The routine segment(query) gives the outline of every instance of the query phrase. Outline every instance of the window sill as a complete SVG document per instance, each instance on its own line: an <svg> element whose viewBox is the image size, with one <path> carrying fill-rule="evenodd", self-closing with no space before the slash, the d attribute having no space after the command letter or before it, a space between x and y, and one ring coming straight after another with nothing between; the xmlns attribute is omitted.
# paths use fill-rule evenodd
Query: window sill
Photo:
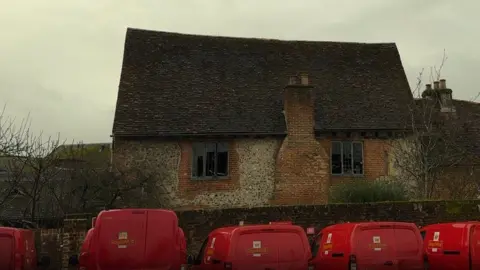
<svg viewBox="0 0 480 270"><path fill-rule="evenodd" d="M366 176L363 174L331 174L331 176L336 177L346 177L359 178L363 178Z"/></svg>
<svg viewBox="0 0 480 270"><path fill-rule="evenodd" d="M206 181L211 182L209 181L214 181L229 180L230 178L230 176L223 176L219 177L193 177L192 176L191 181L196 181L194 182L201 181Z"/></svg>

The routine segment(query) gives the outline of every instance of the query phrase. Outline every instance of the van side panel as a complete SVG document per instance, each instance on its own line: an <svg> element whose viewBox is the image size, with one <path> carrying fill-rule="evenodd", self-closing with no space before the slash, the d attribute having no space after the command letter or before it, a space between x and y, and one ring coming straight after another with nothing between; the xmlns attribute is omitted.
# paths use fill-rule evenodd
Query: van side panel
<svg viewBox="0 0 480 270"><path fill-rule="evenodd" d="M11 270L15 269L14 268L14 255L15 245L13 235L5 233L0 233L0 269Z"/></svg>
<svg viewBox="0 0 480 270"><path fill-rule="evenodd" d="M315 260L318 261L317 268L320 269L347 269L350 255L351 251L350 241L351 231L347 230L337 229L322 231L322 238L319 243L319 251Z"/></svg>
<svg viewBox="0 0 480 270"><path fill-rule="evenodd" d="M453 225L455 224L440 224L436 225L433 225L429 227L425 227L424 250L428 258L430 269L449 269L453 270L458 269L469 269L469 251L467 247L468 241L467 242L468 233L467 226L463 224Z"/></svg>

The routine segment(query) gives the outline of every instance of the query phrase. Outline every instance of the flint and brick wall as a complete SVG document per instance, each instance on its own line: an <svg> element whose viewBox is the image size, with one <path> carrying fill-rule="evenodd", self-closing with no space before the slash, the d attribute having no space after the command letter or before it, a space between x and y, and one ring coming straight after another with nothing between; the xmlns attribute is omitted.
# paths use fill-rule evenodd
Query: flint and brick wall
<svg viewBox="0 0 480 270"><path fill-rule="evenodd" d="M292 143L289 139L273 138L265 138L235 139L230 141L229 164L230 178L219 180L191 180L191 140L176 141L137 141L116 139L114 160L121 166L133 166L134 162L141 162L149 168L144 172L153 174L156 182L156 188L150 196L151 200L149 207L157 207L170 208L177 210L187 210L217 208L252 207L285 204L317 204L327 202L328 186L350 181L371 180L388 175L388 141L377 139L358 139L364 143L364 167L365 175L361 177L330 176L330 160L331 138L318 138L314 140L311 136L306 143L295 143L294 147L303 146L302 151L292 151L288 145ZM305 170L305 166L309 167L313 171Z"/></svg>

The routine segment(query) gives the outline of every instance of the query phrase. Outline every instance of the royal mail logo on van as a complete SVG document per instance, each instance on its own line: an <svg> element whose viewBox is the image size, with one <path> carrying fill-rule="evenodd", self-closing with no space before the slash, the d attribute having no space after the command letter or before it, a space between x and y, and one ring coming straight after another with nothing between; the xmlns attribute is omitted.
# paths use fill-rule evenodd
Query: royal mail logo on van
<svg viewBox="0 0 480 270"><path fill-rule="evenodd" d="M380 250L385 247L386 247L386 244L380 243L372 243L368 245L370 246L369 247L373 249Z"/></svg>
<svg viewBox="0 0 480 270"><path fill-rule="evenodd" d="M323 250L331 250L333 248L333 244L331 243L324 243L323 248Z"/></svg>
<svg viewBox="0 0 480 270"><path fill-rule="evenodd" d="M136 242L132 239L128 239L128 233L126 232L120 232L118 235L118 239L112 240L111 243L118 246L118 248L126 248L128 245L133 244Z"/></svg>
<svg viewBox="0 0 480 270"><path fill-rule="evenodd" d="M443 246L443 241L438 241L430 240L428 243L428 248L442 248Z"/></svg>
<svg viewBox="0 0 480 270"><path fill-rule="evenodd" d="M249 254L250 253L259 254L264 254L268 253L268 249L265 247L261 248L252 248L248 249Z"/></svg>

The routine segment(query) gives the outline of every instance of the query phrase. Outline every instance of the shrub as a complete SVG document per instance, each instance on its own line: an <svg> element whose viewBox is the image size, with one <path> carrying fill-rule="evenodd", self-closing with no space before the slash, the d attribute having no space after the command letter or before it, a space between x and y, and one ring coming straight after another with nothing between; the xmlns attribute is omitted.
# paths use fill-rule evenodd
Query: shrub
<svg viewBox="0 0 480 270"><path fill-rule="evenodd" d="M407 188L399 182L384 180L371 181L367 180L368 181L358 181L332 186L330 190L329 202L334 203L360 203L373 202L396 201L408 201Z"/></svg>

